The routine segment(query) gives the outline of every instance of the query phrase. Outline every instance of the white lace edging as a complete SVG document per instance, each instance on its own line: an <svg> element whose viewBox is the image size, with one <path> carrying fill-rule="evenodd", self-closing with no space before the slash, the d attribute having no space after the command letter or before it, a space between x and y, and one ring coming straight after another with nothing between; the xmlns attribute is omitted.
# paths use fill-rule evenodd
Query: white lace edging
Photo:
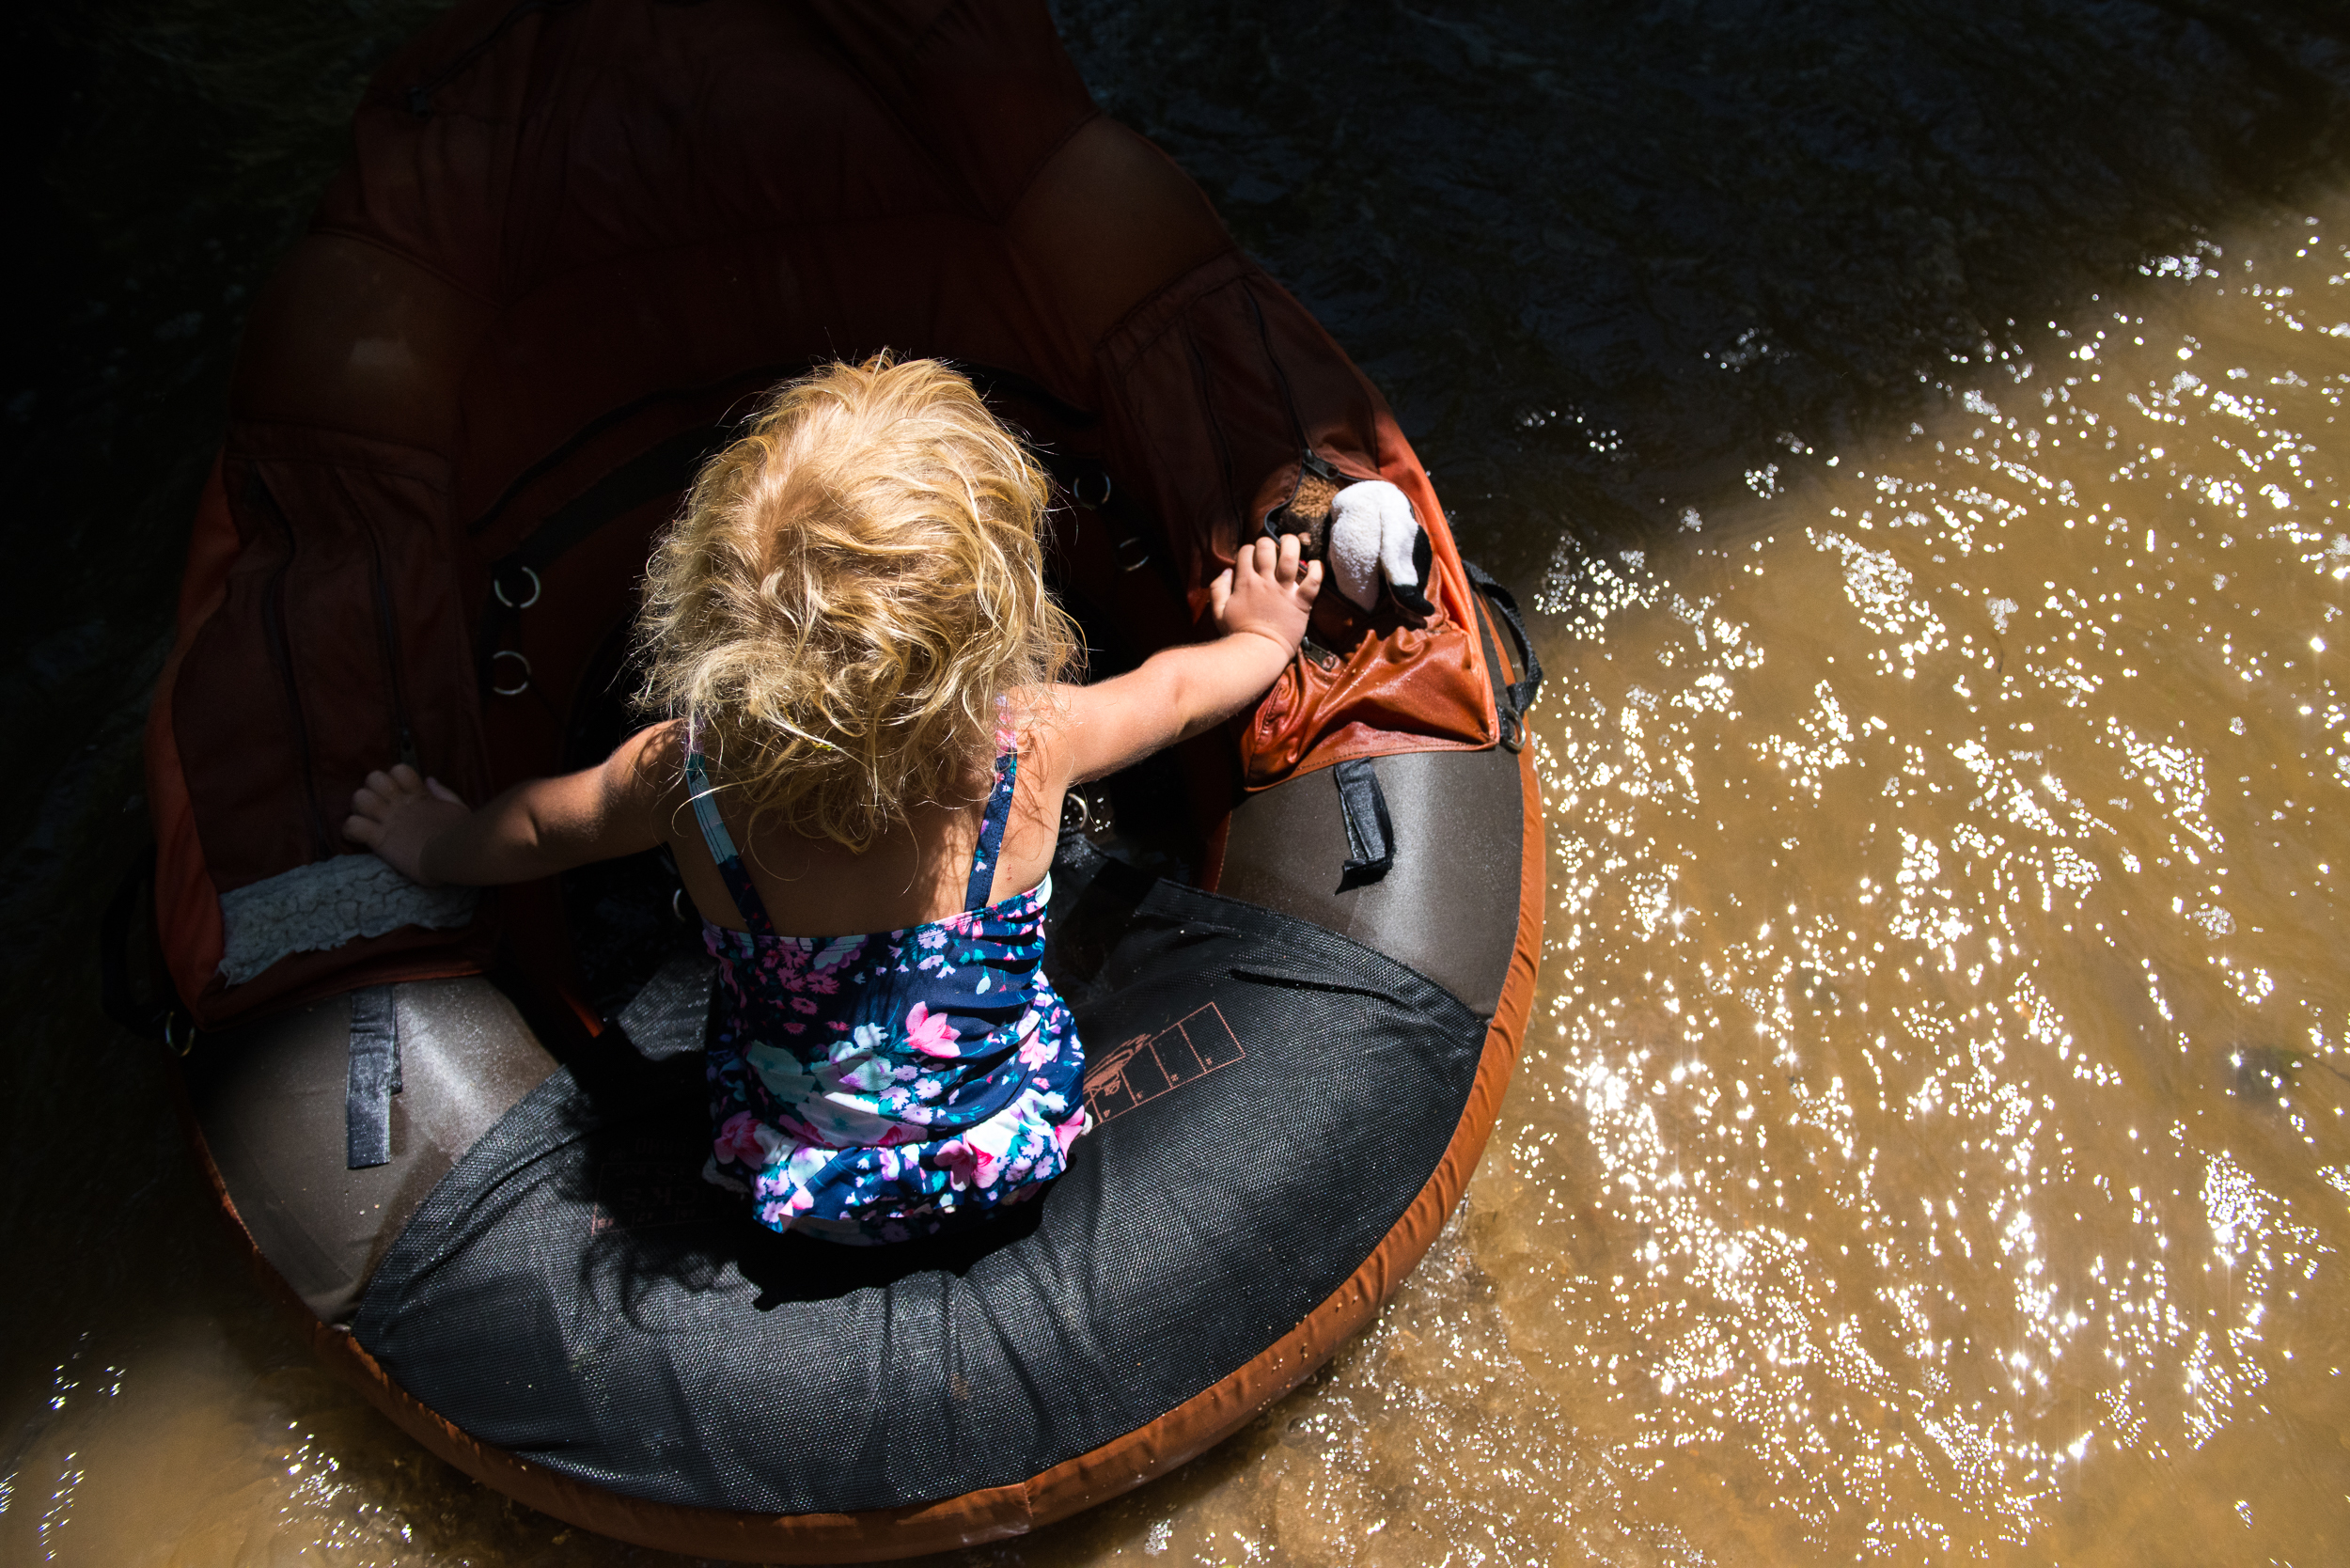
<svg viewBox="0 0 2350 1568"><path fill-rule="evenodd" d="M246 982L291 953L327 949L412 925L439 930L461 928L472 920L478 890L468 887L427 887L409 881L372 854L334 856L231 891L221 898L225 945L219 971L229 985Z"/></svg>

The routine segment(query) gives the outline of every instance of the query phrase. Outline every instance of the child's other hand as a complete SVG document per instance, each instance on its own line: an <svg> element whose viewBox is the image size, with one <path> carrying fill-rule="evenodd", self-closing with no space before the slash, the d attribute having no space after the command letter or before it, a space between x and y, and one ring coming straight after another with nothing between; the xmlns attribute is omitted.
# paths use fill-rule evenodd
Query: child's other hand
<svg viewBox="0 0 2350 1568"><path fill-rule="evenodd" d="M1301 560L1301 541L1295 534L1283 534L1277 542L1262 537L1240 549L1234 564L1211 584L1211 604L1217 631L1223 635L1250 633L1269 638L1280 646L1285 656L1299 645L1323 579L1323 563Z"/></svg>
<svg viewBox="0 0 2350 1568"><path fill-rule="evenodd" d="M344 824L345 837L366 846L408 879L430 886L436 883L424 870L425 850L440 833L467 820L473 814L455 793L435 780L423 777L413 767L401 762L388 772L373 771L352 798L352 814Z"/></svg>

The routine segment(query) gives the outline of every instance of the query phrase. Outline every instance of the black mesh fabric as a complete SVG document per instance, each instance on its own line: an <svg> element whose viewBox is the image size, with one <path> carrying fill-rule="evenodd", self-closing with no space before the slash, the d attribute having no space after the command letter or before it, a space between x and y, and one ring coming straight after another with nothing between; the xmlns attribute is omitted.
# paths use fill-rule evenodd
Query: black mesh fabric
<svg viewBox="0 0 2350 1568"><path fill-rule="evenodd" d="M1434 983L1357 943L1265 910L1146 876L1079 845L1058 864L1048 971L1073 1005L1089 1056L1089 1094L1102 1121L1043 1199L958 1239L855 1249L761 1231L736 1199L698 1181L707 1141L698 1058L558 1071L475 1147L428 1200L373 1278L353 1330L402 1387L475 1436L588 1482L666 1502L789 1513L887 1509L1022 1481L1144 1425L1246 1363L1340 1286L1383 1239L1433 1172L1465 1106L1485 1025Z"/></svg>

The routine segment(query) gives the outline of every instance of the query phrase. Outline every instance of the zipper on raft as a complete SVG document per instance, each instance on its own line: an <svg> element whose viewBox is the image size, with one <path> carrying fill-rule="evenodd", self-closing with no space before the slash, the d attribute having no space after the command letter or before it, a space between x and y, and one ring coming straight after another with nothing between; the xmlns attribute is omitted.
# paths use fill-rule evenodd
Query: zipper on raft
<svg viewBox="0 0 2350 1568"><path fill-rule="evenodd" d="M421 772L421 766L405 699L398 626L380 536L372 521L365 525L370 548L370 574L381 649L384 661L394 725L394 745L399 760Z"/></svg>
<svg viewBox="0 0 2350 1568"><path fill-rule="evenodd" d="M320 859L331 857L338 852L319 805L314 760L293 666L285 605L287 581L298 548L297 538L291 524L257 469L248 483L248 499L274 521L284 538L286 552L282 562L273 572L262 596L263 619L269 649L286 699L290 725L300 763L301 779Z"/></svg>

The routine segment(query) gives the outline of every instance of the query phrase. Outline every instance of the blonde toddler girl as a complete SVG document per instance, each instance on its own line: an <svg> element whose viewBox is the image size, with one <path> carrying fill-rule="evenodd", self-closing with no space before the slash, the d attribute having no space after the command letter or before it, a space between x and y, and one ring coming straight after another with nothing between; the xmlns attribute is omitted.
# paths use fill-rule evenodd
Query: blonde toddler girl
<svg viewBox="0 0 2350 1568"><path fill-rule="evenodd" d="M1297 648L1323 575L1292 537L1248 543L1211 588L1215 640L1162 651L1132 672L1089 686L1067 683L1079 650L1073 624L1043 587L1039 535L1050 491L1042 469L960 375L935 361L882 358L825 370L781 388L743 438L710 463L651 559L640 625L649 708L673 715L628 739L598 768L517 786L477 810L404 764L368 776L344 830L417 882L484 885L521 881L666 843L675 855L719 967L722 1007L706 1053L713 1130L706 1178L747 1191L761 1224L848 1243L877 1243L931 1232L1040 1192L1089 1125L1082 1095L1083 1050L1069 1012L1040 967L1062 793L1227 719L1268 689Z"/></svg>

